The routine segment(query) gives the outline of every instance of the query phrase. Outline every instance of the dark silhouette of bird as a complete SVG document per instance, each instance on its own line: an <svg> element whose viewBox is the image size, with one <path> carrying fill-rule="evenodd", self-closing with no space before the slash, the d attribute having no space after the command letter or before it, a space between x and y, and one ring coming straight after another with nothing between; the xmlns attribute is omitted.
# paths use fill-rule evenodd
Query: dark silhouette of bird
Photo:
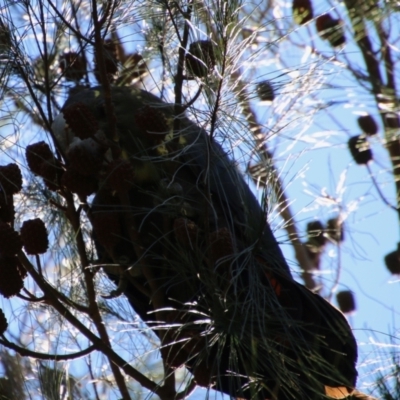
<svg viewBox="0 0 400 400"><path fill-rule="evenodd" d="M345 317L329 303L294 280L268 222L266 213L220 144L203 129L191 121L173 105L167 104L149 92L127 87L112 87L110 102L101 87L80 90L69 97L53 127L59 146L67 156L76 153L75 147L85 149L81 153L102 157L102 164L92 175L97 187L90 214L98 254L105 271L117 287L112 295L124 294L136 312L160 338L164 362L172 368L184 365L191 371L198 385L218 390L235 398L269 400L353 398L362 395L355 391L357 375L357 344ZM87 134L78 128L87 124Z"/></svg>

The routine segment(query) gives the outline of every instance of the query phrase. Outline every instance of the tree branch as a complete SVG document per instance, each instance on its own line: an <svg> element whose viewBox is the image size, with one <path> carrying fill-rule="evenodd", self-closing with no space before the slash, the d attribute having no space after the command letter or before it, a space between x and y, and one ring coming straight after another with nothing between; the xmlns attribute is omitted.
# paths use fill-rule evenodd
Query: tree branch
<svg viewBox="0 0 400 400"><path fill-rule="evenodd" d="M65 361L77 359L85 356L96 350L96 346L94 345L89 346L87 349L74 353L64 355L54 354L41 353L24 348L17 345L13 343L8 341L3 335L0 339L0 344L10 349L15 351L22 356L25 356L33 358L42 360Z"/></svg>
<svg viewBox="0 0 400 400"><path fill-rule="evenodd" d="M385 62L386 73L388 80L387 85L384 84L380 69L380 65L374 53L371 41L366 30L364 20L354 8L354 2L351 0L345 0L346 7L351 21L356 41L361 51L368 74L376 104L379 110L379 104L387 101L395 103L396 88L393 77L394 67L390 51L385 39L385 35L382 26L378 26L377 30L382 44L384 44L382 49ZM386 117L386 113L382 111L381 116L382 122L385 129L386 146L389 154L393 169L394 180L396 188L397 213L400 220L400 142L396 136L392 134L392 128ZM397 123L400 122L396 114Z"/></svg>

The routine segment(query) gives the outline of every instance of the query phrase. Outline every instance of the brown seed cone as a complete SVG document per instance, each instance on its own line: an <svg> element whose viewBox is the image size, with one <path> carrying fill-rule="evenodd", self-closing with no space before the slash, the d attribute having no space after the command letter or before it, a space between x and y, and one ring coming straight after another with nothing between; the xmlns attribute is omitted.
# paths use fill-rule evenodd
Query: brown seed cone
<svg viewBox="0 0 400 400"><path fill-rule="evenodd" d="M332 16L328 13L324 14L317 17L315 22L317 31L319 35L322 39L327 39L326 33L326 29L332 28L332 24L334 20L335 21Z"/></svg>
<svg viewBox="0 0 400 400"><path fill-rule="evenodd" d="M7 194L0 190L0 221L7 223L11 223L13 221L15 212L14 211L13 203L13 199L12 195L7 195Z"/></svg>
<svg viewBox="0 0 400 400"><path fill-rule="evenodd" d="M333 47L338 47L345 43L346 39L345 38L341 20L334 19L330 14L324 14L317 17L316 22L316 28L321 39L328 40Z"/></svg>
<svg viewBox="0 0 400 400"><path fill-rule="evenodd" d="M312 221L307 224L307 233L309 240L310 243L317 247L323 247L326 243L326 238L324 235L325 228L321 221L317 220L316 221Z"/></svg>
<svg viewBox="0 0 400 400"><path fill-rule="evenodd" d="M120 193L128 190L132 185L134 181L135 176L135 172L132 165L129 161L123 160L114 160L107 166L106 175L106 180L110 185L112 189Z"/></svg>
<svg viewBox="0 0 400 400"><path fill-rule="evenodd" d="M42 163L47 162L53 162L54 156L48 144L43 141L27 146L26 151L26 159L29 167L32 172L37 175L41 176Z"/></svg>
<svg viewBox="0 0 400 400"><path fill-rule="evenodd" d="M348 146L352 156L355 162L360 165L366 164L373 159L372 152L369 143L365 137L360 135L358 135L350 138L348 142Z"/></svg>
<svg viewBox="0 0 400 400"><path fill-rule="evenodd" d="M339 308L343 313L348 313L352 312L356 310L356 307L354 295L351 291L347 290L346 291L342 291L337 293L336 297Z"/></svg>
<svg viewBox="0 0 400 400"><path fill-rule="evenodd" d="M330 239L336 242L343 242L344 240L344 227L343 225L338 218L332 218L327 221L327 226L326 233Z"/></svg>
<svg viewBox="0 0 400 400"><path fill-rule="evenodd" d="M186 55L186 66L189 72L196 76L201 78L207 76L212 70L216 64L215 54L214 53L214 47L213 43L209 40L203 40L190 43L189 51Z"/></svg>
<svg viewBox="0 0 400 400"><path fill-rule="evenodd" d="M21 238L18 232L17 232L10 226L6 223L0 221L0 255L7 256L13 256L19 252L22 248L22 243Z"/></svg>
<svg viewBox="0 0 400 400"><path fill-rule="evenodd" d="M400 275L400 243L398 243L398 248L394 251L389 253L384 257L384 261L387 268L391 274L396 275Z"/></svg>
<svg viewBox="0 0 400 400"><path fill-rule="evenodd" d="M71 105L67 107L62 110L64 118L69 127L76 136L83 140L84 139L91 137L98 131L98 123L95 117L89 108L83 103L78 102Z"/></svg>
<svg viewBox="0 0 400 400"><path fill-rule="evenodd" d="M37 254L41 254L46 252L49 244L47 231L44 222L39 218L28 220L23 222L20 232L24 248L27 254L33 255Z"/></svg>
<svg viewBox="0 0 400 400"><path fill-rule="evenodd" d="M0 255L0 294L7 298L17 295L22 289L24 285L23 280L18 270L18 260L16 256L7 257L7 256Z"/></svg>
<svg viewBox="0 0 400 400"><path fill-rule="evenodd" d="M106 76L107 80L111 83L115 81L115 77L118 70L118 66L117 47L112 39L106 39L103 43L103 55L105 66L106 72ZM99 55L96 50L95 58L94 73L97 80L101 85L102 81L101 74L99 68L98 61ZM100 61L103 62L103 60Z"/></svg>
<svg viewBox="0 0 400 400"><path fill-rule="evenodd" d="M222 258L227 257L234 254L235 250L234 249L234 245L232 235L228 228L222 228L212 233L209 235L210 249L210 259L214 265L216 263Z"/></svg>
<svg viewBox="0 0 400 400"><path fill-rule="evenodd" d="M118 213L114 211L108 211L103 212L97 212L93 214L92 220L92 224L96 240L103 246L108 250L112 250L117 243L121 240L121 226Z"/></svg>
<svg viewBox="0 0 400 400"><path fill-rule="evenodd" d="M94 193L95 193L98 187L97 180L93 177L82 175L75 171L70 169L66 170L61 179L61 184L68 190L79 195L84 197L89 196Z"/></svg>
<svg viewBox="0 0 400 400"><path fill-rule="evenodd" d="M4 313L2 309L0 309L0 335L3 335L7 329L8 327L8 323Z"/></svg>
<svg viewBox="0 0 400 400"><path fill-rule="evenodd" d="M304 24L312 20L313 18L313 10L311 2L311 0L293 0L292 6L292 10L293 18L296 23L300 25Z"/></svg>
<svg viewBox="0 0 400 400"><path fill-rule="evenodd" d="M82 175L89 176L96 175L101 168L103 161L103 153L97 145L97 143L91 140L83 140L85 141L76 142L71 145L67 153L68 163L69 161L68 168Z"/></svg>
<svg viewBox="0 0 400 400"><path fill-rule="evenodd" d="M358 117L358 122L359 126L362 130L367 136L372 136L377 134L378 132L378 126L374 118L369 114L365 115L363 115Z"/></svg>
<svg viewBox="0 0 400 400"><path fill-rule="evenodd" d="M198 240L199 232L199 227L192 221L186 218L181 217L174 220L173 227L174 232L176 240L182 247L187 248L194 249L195 244Z"/></svg>
<svg viewBox="0 0 400 400"><path fill-rule="evenodd" d="M168 125L166 119L164 115L161 111L156 108L147 105L139 109L138 109L135 115L135 121L142 133L148 137L158 142L162 141L165 137L169 130Z"/></svg>
<svg viewBox="0 0 400 400"><path fill-rule="evenodd" d="M12 43L10 29L8 25L6 25L0 18L0 54L3 54L11 50Z"/></svg>
<svg viewBox="0 0 400 400"><path fill-rule="evenodd" d="M60 56L59 61L59 66L64 78L68 81L73 81L77 82L81 80L84 76L86 72L86 63L84 57L78 53L74 52L66 52Z"/></svg>
<svg viewBox="0 0 400 400"><path fill-rule="evenodd" d="M8 195L11 195L19 192L22 188L22 175L20 169L17 164L11 163L4 166L0 166L0 189Z"/></svg>
<svg viewBox="0 0 400 400"><path fill-rule="evenodd" d="M274 89L272 85L269 81L264 81L257 84L257 93L261 101L273 101L275 97Z"/></svg>

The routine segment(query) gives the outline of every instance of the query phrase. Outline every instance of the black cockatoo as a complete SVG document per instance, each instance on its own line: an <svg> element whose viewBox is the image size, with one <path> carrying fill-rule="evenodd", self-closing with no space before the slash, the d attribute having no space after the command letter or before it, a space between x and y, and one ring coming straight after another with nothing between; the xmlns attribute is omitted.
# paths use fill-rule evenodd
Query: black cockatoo
<svg viewBox="0 0 400 400"><path fill-rule="evenodd" d="M111 107L101 87L80 90L69 97L53 127L59 145L66 155L68 166L77 175L92 182L86 193L95 192L90 216L98 253L105 271L118 287L115 293L123 293L138 314L161 339L163 360L172 368L184 365L191 371L198 385L210 387L236 398L264 400L315 399L355 397L357 346L350 327L342 314L322 298L294 280L268 223L265 213L240 174L220 145L201 128L189 120L184 114L176 115L178 108L164 102L149 92L129 87L112 87L111 92Z"/></svg>

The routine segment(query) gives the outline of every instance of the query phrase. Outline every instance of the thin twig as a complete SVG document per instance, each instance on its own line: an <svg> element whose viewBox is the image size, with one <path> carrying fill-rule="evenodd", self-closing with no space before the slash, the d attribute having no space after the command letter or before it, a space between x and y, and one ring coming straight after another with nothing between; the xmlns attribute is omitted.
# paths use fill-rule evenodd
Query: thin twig
<svg viewBox="0 0 400 400"><path fill-rule="evenodd" d="M119 135L117 130L116 121L113 104L112 102L111 87L110 83L107 77L107 72L105 63L105 59L102 36L101 35L102 23L98 21L97 8L97 4L95 0L92 0L92 15L94 26L95 48L95 55L98 68L103 89L103 93L105 104L105 111L108 124L108 132L114 145L112 148L113 158L117 158L119 156L115 146L118 146L119 142Z"/></svg>
<svg viewBox="0 0 400 400"><path fill-rule="evenodd" d="M97 336L67 309L59 300L57 296L58 292L37 272L24 253L21 250L18 254L19 261L21 262L42 291L47 294L47 304L49 304L73 326L83 335L93 343L98 351L102 352L105 355L116 365L123 370L126 374L139 382L143 386L159 396L165 396L168 394L158 385L134 368L125 360L123 358L113 351L113 349Z"/></svg>
<svg viewBox="0 0 400 400"><path fill-rule="evenodd" d="M189 22L191 18L192 8L192 3L190 0L187 7L187 11L184 15L185 20L184 31L180 42L180 46L178 51L178 55L177 72L175 78L174 90L175 96L174 117L174 126L173 126L175 141L179 141L180 132L180 118L176 118L182 113L182 97L183 75L185 55L189 37L190 26Z"/></svg>
<svg viewBox="0 0 400 400"><path fill-rule="evenodd" d="M24 348L17 345L13 343L8 341L3 335L0 339L0 344L6 347L15 351L22 356L25 356L41 360L66 361L71 360L75 360L86 356L95 350L96 350L96 346L94 345L89 346L87 349L74 353L62 355L57 354L53 354L41 353Z"/></svg>
<svg viewBox="0 0 400 400"><path fill-rule="evenodd" d="M84 276L87 293L89 314L91 317L99 333L101 339L107 346L111 347L109 337L101 316L96 299L96 295L93 280L93 274L88 267L89 263L87 256L80 223L79 214L75 209L72 195L70 193L66 193L66 197L68 210L66 214L75 232L76 242ZM124 399L130 399L129 393L124 379L119 368L109 359L111 368L115 377L119 389Z"/></svg>
<svg viewBox="0 0 400 400"><path fill-rule="evenodd" d="M366 165L371 179L375 188L377 191L379 196L383 202L385 204L390 208L397 212L399 212L399 208L397 208L388 201L382 192L377 181L376 180L371 170L371 168L369 164Z"/></svg>
<svg viewBox="0 0 400 400"><path fill-rule="evenodd" d="M76 37L91 45L94 45L94 41L89 39L85 36L78 30L73 27L70 23L70 22L66 20L62 14L58 9L52 2L53 1L48 0L48 3L53 10L57 15L57 16L66 26L69 30L71 30Z"/></svg>
<svg viewBox="0 0 400 400"><path fill-rule="evenodd" d="M311 290L316 290L318 286L313 277L313 266L308 256L305 248L301 240L296 226L294 217L290 209L290 202L286 195L279 173L273 162L273 157L268 148L268 146L262 134L262 127L258 120L255 112L251 106L246 95L244 84L241 82L239 72L234 72L231 77L237 86L236 92L243 109L243 113L246 117L257 146L258 154L262 157L264 162L269 164L271 168L271 176L272 186L278 200L278 206L279 214L285 222L284 226L287 232L294 249L296 258L302 269L301 275L306 287Z"/></svg>
<svg viewBox="0 0 400 400"><path fill-rule="evenodd" d="M24 292L28 294L28 296L23 295L22 293L18 293L17 296L23 300L25 300L31 302L44 302L46 299L45 295L39 298L30 293L25 287L23 288Z"/></svg>

